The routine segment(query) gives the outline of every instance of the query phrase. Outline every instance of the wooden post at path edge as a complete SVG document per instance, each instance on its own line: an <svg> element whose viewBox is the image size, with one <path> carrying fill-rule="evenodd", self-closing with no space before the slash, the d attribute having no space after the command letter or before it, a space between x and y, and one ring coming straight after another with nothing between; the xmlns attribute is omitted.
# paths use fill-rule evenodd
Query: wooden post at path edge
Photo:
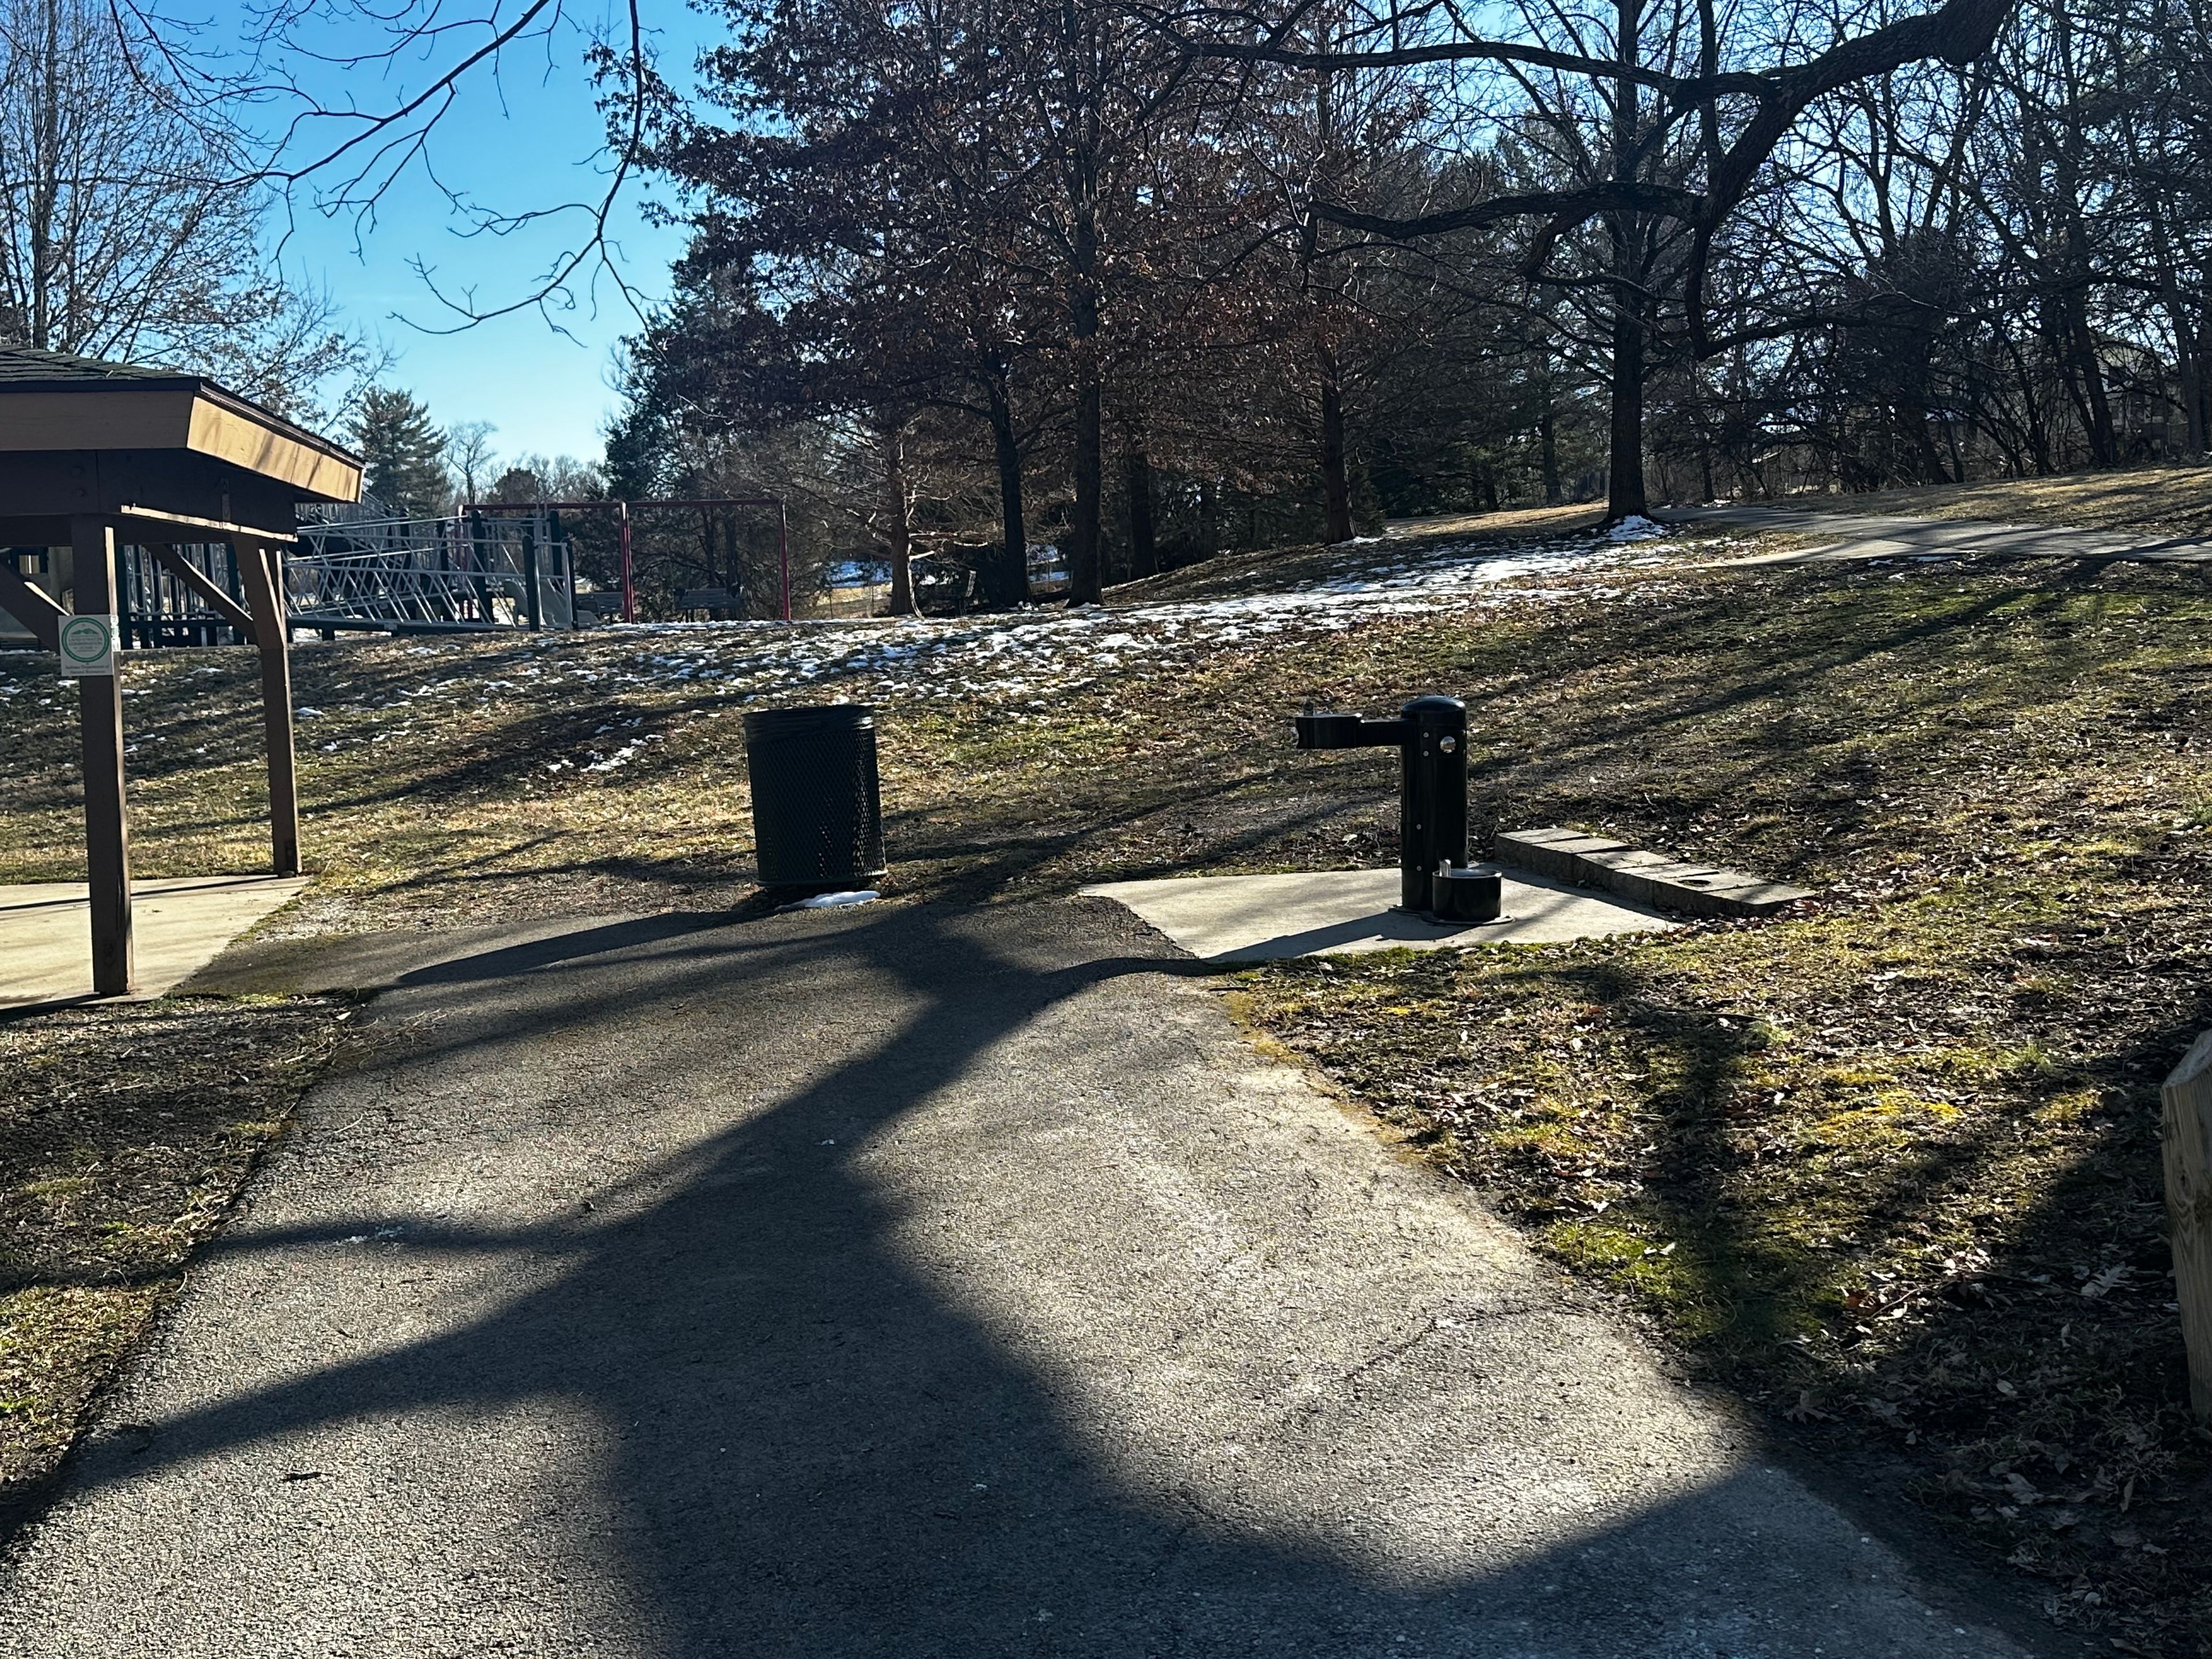
<svg viewBox="0 0 2212 1659"><path fill-rule="evenodd" d="M134 956L127 814L125 790L123 716L118 676L80 677L77 681L80 705L94 990L100 996L126 995L133 987ZM117 590L115 533L112 525L97 517L76 516L70 520L75 613L110 617L115 613Z"/></svg>
<svg viewBox="0 0 2212 1659"><path fill-rule="evenodd" d="M234 552L247 594L260 660L274 872L283 876L297 875L301 868L298 821L294 717L289 664L289 623L280 548L274 544L241 540L234 544Z"/></svg>
<svg viewBox="0 0 2212 1659"><path fill-rule="evenodd" d="M2212 1424L2212 1031L2201 1036L2162 1087L2163 1115L2161 1134L2177 1301L2188 1362L2193 1412L2200 1422Z"/></svg>

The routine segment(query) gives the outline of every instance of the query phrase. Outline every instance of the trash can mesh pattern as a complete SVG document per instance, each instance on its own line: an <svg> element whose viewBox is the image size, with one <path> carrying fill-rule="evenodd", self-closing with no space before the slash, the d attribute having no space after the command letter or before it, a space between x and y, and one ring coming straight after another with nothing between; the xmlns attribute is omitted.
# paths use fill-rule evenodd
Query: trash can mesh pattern
<svg viewBox="0 0 2212 1659"><path fill-rule="evenodd" d="M744 720L760 882L764 887L847 887L884 872L873 708L859 704L748 712Z"/></svg>

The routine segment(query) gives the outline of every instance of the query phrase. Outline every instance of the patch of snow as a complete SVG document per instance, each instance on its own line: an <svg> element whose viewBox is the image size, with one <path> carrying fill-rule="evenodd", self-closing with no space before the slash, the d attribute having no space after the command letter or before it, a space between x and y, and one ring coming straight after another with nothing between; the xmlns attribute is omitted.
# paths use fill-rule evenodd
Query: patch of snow
<svg viewBox="0 0 2212 1659"><path fill-rule="evenodd" d="M616 769L636 758L647 739L640 738L624 745L608 757L596 761L582 769L587 772L604 773Z"/></svg>
<svg viewBox="0 0 2212 1659"><path fill-rule="evenodd" d="M1607 538L1615 543L1646 541L1671 534L1669 527L1643 515L1632 514L1624 518L1611 526L1606 532Z"/></svg>
<svg viewBox="0 0 2212 1659"><path fill-rule="evenodd" d="M818 894L779 908L779 914L795 910L844 908L875 901L880 896L877 890L854 890Z"/></svg>

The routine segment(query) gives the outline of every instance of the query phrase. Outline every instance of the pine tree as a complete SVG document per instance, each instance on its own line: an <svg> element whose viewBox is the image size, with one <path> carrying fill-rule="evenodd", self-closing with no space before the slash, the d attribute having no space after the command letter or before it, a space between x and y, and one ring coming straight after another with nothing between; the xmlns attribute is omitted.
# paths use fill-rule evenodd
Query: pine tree
<svg viewBox="0 0 2212 1659"><path fill-rule="evenodd" d="M427 406L403 389L373 387L364 395L354 427L354 440L366 463L365 489L393 511L412 517L432 516L446 510L453 486L443 463L445 437L432 422Z"/></svg>

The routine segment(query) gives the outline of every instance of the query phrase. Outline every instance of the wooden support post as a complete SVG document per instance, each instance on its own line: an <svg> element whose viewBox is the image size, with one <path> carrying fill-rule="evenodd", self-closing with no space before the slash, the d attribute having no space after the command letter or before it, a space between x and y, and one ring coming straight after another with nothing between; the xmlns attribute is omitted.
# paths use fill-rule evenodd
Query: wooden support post
<svg viewBox="0 0 2212 1659"><path fill-rule="evenodd" d="M240 540L234 544L235 556L245 582L260 659L274 872L279 875L297 875L301 868L298 823L294 717L289 665L289 628L280 550L273 545Z"/></svg>
<svg viewBox="0 0 2212 1659"><path fill-rule="evenodd" d="M94 993L104 996L128 994L133 984L134 961L127 812L125 791L123 719L118 676L80 677L79 680ZM71 519L74 607L77 615L112 616L115 612L117 577L114 526L97 517L80 516Z"/></svg>
<svg viewBox="0 0 2212 1659"><path fill-rule="evenodd" d="M2193 1411L2200 1422L2212 1424L2212 1031L2201 1036L2163 1086L2162 1139L2166 1194L2177 1301L2188 1362Z"/></svg>

